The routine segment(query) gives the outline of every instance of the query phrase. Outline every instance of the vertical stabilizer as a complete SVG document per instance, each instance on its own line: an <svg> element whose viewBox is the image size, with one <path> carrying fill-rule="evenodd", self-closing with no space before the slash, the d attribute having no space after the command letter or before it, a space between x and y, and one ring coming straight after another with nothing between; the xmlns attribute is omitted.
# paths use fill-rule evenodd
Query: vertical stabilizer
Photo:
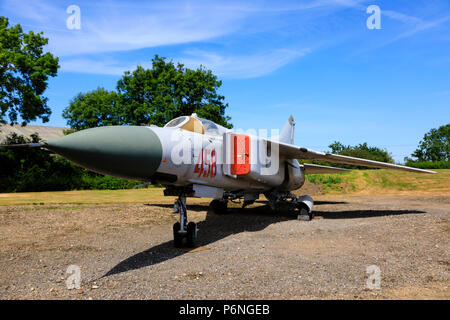
<svg viewBox="0 0 450 320"><path fill-rule="evenodd" d="M294 143L294 139L295 123L293 116L291 115L283 128L279 137L279 141L282 142L292 144Z"/></svg>

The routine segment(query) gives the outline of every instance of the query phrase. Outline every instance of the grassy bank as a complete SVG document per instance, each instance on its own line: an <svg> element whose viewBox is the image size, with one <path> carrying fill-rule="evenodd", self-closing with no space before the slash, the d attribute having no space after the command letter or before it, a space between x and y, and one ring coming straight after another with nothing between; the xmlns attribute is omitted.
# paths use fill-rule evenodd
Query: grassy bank
<svg viewBox="0 0 450 320"><path fill-rule="evenodd" d="M355 170L348 172L337 174L323 174L307 175L307 180L321 186L326 194L389 194L403 194L446 195L450 195L450 169L443 169L435 170L438 174L427 174L406 172L382 169L383 170Z"/></svg>
<svg viewBox="0 0 450 320"><path fill-rule="evenodd" d="M327 195L435 195L443 195L450 196L450 169L436 170L439 174L425 174L405 172L390 170L356 170L340 174L308 175L307 180L320 185ZM40 205L63 204L93 204L116 203L173 203L173 197L163 197L163 188L153 187L149 188L120 190L90 190L43 192L7 193L0 194L0 205ZM187 200L190 202L195 200Z"/></svg>

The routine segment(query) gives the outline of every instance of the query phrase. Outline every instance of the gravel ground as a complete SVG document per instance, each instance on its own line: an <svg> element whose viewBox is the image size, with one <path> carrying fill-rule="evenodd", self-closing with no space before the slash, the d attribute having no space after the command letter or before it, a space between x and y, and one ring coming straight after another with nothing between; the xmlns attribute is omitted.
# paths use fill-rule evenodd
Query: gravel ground
<svg viewBox="0 0 450 320"><path fill-rule="evenodd" d="M121 205L46 205L0 207L0 299L317 299L357 299L450 298L449 277L450 197L380 197L332 197L323 195L316 198L315 210L317 217L311 222L300 221L288 211L272 212L263 201L246 210L233 209L227 215L217 215L208 211L208 201L188 199L189 218L199 223L199 247L191 251L172 248L172 224L178 217L172 213L172 207L169 203ZM381 290L371 290L366 287L368 275L365 268L370 265L379 266L381 273ZM65 272L70 264L81 268L81 289L67 290L66 281L70 274Z"/></svg>

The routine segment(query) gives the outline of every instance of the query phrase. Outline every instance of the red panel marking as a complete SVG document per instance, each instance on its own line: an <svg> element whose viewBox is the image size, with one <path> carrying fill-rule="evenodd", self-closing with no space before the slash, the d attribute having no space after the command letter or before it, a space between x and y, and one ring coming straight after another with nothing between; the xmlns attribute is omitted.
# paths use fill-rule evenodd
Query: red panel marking
<svg viewBox="0 0 450 320"><path fill-rule="evenodd" d="M248 135L241 134L233 135L234 149L233 156L232 158L233 162L231 165L231 174L240 175L244 175L250 173L250 139Z"/></svg>

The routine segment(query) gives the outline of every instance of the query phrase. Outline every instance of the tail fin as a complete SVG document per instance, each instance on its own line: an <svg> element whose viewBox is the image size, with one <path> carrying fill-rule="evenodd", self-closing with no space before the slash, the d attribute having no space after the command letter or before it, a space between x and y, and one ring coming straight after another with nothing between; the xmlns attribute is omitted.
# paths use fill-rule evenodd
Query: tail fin
<svg viewBox="0 0 450 320"><path fill-rule="evenodd" d="M279 141L282 142L292 144L294 143L294 139L295 123L293 116L291 115L283 128L279 137Z"/></svg>

